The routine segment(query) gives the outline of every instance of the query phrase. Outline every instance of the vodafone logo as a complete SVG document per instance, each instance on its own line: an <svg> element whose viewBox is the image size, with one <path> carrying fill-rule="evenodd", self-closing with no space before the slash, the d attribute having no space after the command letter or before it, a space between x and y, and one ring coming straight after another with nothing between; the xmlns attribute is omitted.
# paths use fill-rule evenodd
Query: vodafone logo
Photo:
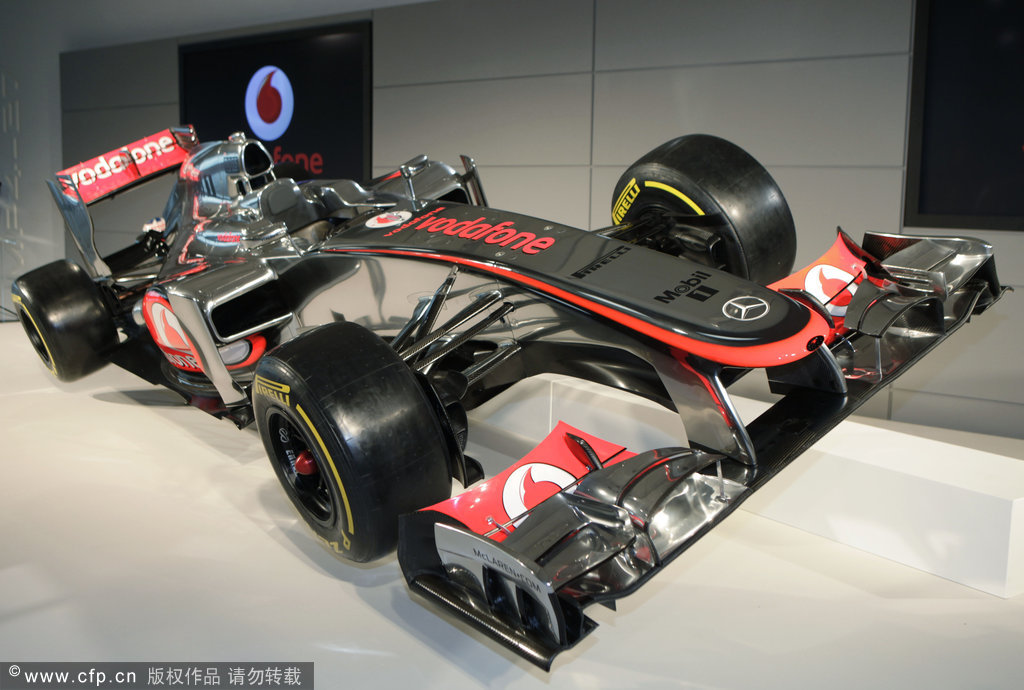
<svg viewBox="0 0 1024 690"><path fill-rule="evenodd" d="M97 182L125 172L133 162L138 165L176 150L174 139L169 136L163 136L153 140L147 141L140 145L115 153L100 156L89 163L82 166L70 175L77 186L87 186Z"/></svg>
<svg viewBox="0 0 1024 690"><path fill-rule="evenodd" d="M414 231L424 230L429 233L437 233L490 244L494 244L531 255L536 254L556 244L556 238L544 236L538 237L534 232L522 231L515 227L513 221L504 221L494 224L487 223L483 216L473 220L465 220L435 215L445 210L445 207L438 207L421 216L408 220L397 226L392 222L397 214L387 213L375 217L365 224L367 228L378 228L395 227L383 236L389 237L411 227Z"/></svg>
<svg viewBox="0 0 1024 690"><path fill-rule="evenodd" d="M576 478L566 470L544 463L528 463L516 469L506 480L502 493L502 500L504 509L509 518L516 518L526 512L528 506L532 507L575 482Z"/></svg>
<svg viewBox="0 0 1024 690"><path fill-rule="evenodd" d="M413 217L411 213L407 211L400 211L398 212L388 212L377 215L367 221L366 226L368 228L375 229L391 227L401 224Z"/></svg>
<svg viewBox="0 0 1024 690"><path fill-rule="evenodd" d="M831 315L837 317L844 317L851 299L856 291L855 276L837 267L826 264L813 266L807 273L804 282L805 290L824 304Z"/></svg>
<svg viewBox="0 0 1024 690"><path fill-rule="evenodd" d="M294 109L294 97L291 84L286 74L278 67L268 64L256 71L250 79L246 90L245 101L245 110L248 123L256 137L265 141L273 141L282 136L290 124Z"/></svg>
<svg viewBox="0 0 1024 690"><path fill-rule="evenodd" d="M143 314L151 335L167 359L176 367L195 372L201 371L198 360L185 332L165 299L156 293L148 291L143 300Z"/></svg>

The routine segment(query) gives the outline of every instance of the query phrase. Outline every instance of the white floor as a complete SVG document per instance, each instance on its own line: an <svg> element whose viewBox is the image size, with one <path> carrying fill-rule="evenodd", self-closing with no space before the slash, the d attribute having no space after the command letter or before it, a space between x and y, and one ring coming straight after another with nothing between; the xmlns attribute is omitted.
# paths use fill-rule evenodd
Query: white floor
<svg viewBox="0 0 1024 690"><path fill-rule="evenodd" d="M313 539L278 486L257 435L180 404L175 396L112 367L73 385L56 384L39 363L16 323L0 324L0 414L5 426L0 454L0 661L314 661L317 688L400 687L523 687L876 688L1020 688L1024 677L1024 596L1003 600L744 512L740 510L614 612L597 606L587 611L601 626L577 648L560 656L549 675L448 623L409 596L394 558L367 568L339 562Z"/></svg>

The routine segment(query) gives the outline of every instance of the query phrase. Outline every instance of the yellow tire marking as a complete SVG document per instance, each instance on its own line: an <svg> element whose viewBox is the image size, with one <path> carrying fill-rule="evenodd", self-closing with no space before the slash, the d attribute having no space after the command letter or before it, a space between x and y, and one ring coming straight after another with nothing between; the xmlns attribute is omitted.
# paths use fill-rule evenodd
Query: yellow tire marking
<svg viewBox="0 0 1024 690"><path fill-rule="evenodd" d="M57 376L54 359L46 341L43 337L41 332L35 320L29 311L25 306L22 299L19 295L12 293L12 301L19 306L29 319L33 326L39 339L47 353L48 362L44 363L53 376Z"/></svg>
<svg viewBox="0 0 1024 690"><path fill-rule="evenodd" d="M354 529L353 518L347 494L338 471L330 454L324 442L307 415L299 404L295 408L316 440L324 456L328 463L339 488L344 505L347 519L348 531L354 535Z"/></svg>
<svg viewBox="0 0 1024 690"><path fill-rule="evenodd" d="M659 189L675 196L684 202L700 216L706 215L705 212L690 198L678 190L666 184L654 181L644 181L645 187Z"/></svg>

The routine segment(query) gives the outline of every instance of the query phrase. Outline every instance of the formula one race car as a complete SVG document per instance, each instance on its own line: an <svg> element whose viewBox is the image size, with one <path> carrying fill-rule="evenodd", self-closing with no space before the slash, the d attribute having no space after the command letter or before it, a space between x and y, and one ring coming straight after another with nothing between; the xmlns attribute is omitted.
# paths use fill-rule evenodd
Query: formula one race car
<svg viewBox="0 0 1024 690"><path fill-rule="evenodd" d="M591 232L488 207L472 159L463 157L464 172L421 156L364 186L352 181L296 181L275 169L263 145L238 134L223 142L199 143L191 128L172 128L59 173L49 185L84 262L56 261L17 278L13 290L17 314L43 362L62 381L85 376L109 361L178 392L194 405L243 426L255 421L277 476L300 514L321 539L344 558L367 562L395 550L411 589L543 668L595 627L582 611L591 603L610 603L639 587L854 409L1002 294L990 246L977 240L868 233L859 246L842 231L822 258L792 274L796 238L788 205L767 171L739 147L716 137L690 134L659 146L625 170L613 194L611 227ZM532 453L486 481L480 464L466 454L467 412L527 377L542 373L568 374L652 400L681 414L687 437L678 446L635 453L561 424ZM162 217L147 224L135 245L101 258L95 247L89 205L161 172L178 172ZM778 402L748 425L741 421L728 395L729 385L755 367L764 369ZM518 491L527 476L550 491ZM453 479L468 488L451 499Z"/></svg>

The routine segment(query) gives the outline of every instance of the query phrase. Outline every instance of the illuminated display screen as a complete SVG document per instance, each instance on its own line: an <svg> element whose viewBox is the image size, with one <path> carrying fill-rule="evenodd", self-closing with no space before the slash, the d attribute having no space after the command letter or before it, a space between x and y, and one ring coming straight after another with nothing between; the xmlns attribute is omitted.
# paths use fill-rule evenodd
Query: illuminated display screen
<svg viewBox="0 0 1024 690"><path fill-rule="evenodd" d="M919 0L917 5L906 189L905 224L910 226L1024 230L1024 36L1024 2L978 2L974 0Z"/></svg>
<svg viewBox="0 0 1024 690"><path fill-rule="evenodd" d="M277 163L298 163L314 178L369 179L371 128L370 24L365 22L303 31L260 35L179 47L179 87L182 124L193 124L201 141L221 140L238 130L263 141Z"/></svg>

